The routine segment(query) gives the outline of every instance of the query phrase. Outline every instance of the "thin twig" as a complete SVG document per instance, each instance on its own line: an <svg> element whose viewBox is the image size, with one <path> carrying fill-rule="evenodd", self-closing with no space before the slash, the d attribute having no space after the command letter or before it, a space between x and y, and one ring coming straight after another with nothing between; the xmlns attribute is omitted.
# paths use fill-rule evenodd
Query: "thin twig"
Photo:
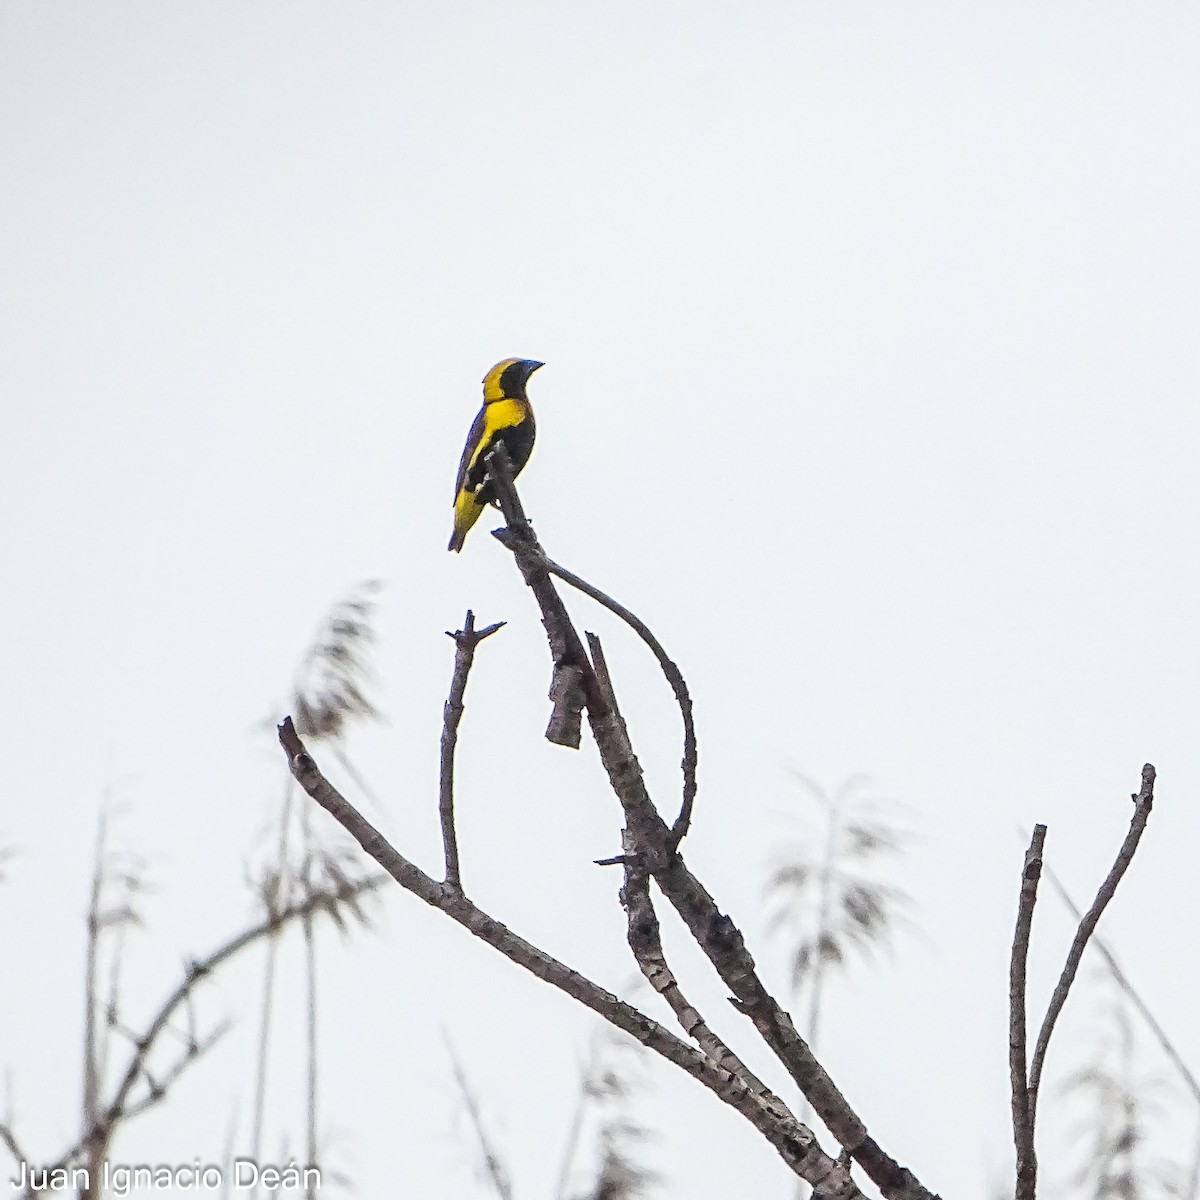
<svg viewBox="0 0 1200 1200"><path fill-rule="evenodd" d="M504 1167L486 1132L478 1099L467 1078L463 1067L450 1040L446 1037L445 1042L451 1062L452 1071L479 1142L487 1174L500 1200L512 1200L512 1188Z"/></svg>
<svg viewBox="0 0 1200 1200"><path fill-rule="evenodd" d="M1049 1041L1056 1022L1063 1008L1089 939L1134 855L1152 809L1155 772L1153 765L1144 764L1139 792L1132 796L1135 806L1129 829L1110 872L1102 884L1091 907L1081 920L1039 1033L1029 1071L1029 1109L1031 1126L1035 1122L1039 1088Z"/></svg>
<svg viewBox="0 0 1200 1200"><path fill-rule="evenodd" d="M584 1114L590 1099L589 1082L589 1071L581 1071L580 1088L564 1142L557 1183L553 1194L554 1200L568 1200L567 1188L582 1130Z"/></svg>
<svg viewBox="0 0 1200 1200"><path fill-rule="evenodd" d="M102 1030L96 1048L95 1078L101 1082L107 1076L113 1030L119 1022L121 978L125 952L128 919L118 919L114 933L110 953L109 975Z"/></svg>
<svg viewBox="0 0 1200 1200"><path fill-rule="evenodd" d="M301 920L305 948L306 1069L306 1163L317 1164L318 1091L319 1073L317 987L317 959L313 915L309 914ZM306 1200L314 1200L316 1190L306 1174Z"/></svg>
<svg viewBox="0 0 1200 1200"><path fill-rule="evenodd" d="M1197 1200L1197 1196L1200 1195L1200 1127L1198 1127L1193 1139L1192 1153L1189 1165L1187 1182L1182 1193L1183 1200Z"/></svg>
<svg viewBox="0 0 1200 1200"><path fill-rule="evenodd" d="M1164 1053L1176 1069L1195 1100L1200 1105L1200 1083L1147 1005L1123 971L1109 947L1098 935L1093 935L1090 945L1103 959L1113 979L1145 1022ZM1043 866L1044 875L1077 921L1082 919L1083 914L1048 863Z"/></svg>
<svg viewBox="0 0 1200 1200"><path fill-rule="evenodd" d="M15 1164L19 1169L21 1164L29 1161L22 1149L15 1135L16 1116L13 1095L13 1082L11 1068L6 1065L3 1069L3 1116L0 1120L0 1140L10 1152Z"/></svg>
<svg viewBox="0 0 1200 1200"><path fill-rule="evenodd" d="M87 918L87 944L85 964L85 976L83 1121L85 1129L96 1125L99 1115L99 1093L101 1085L98 1068L97 1026L98 1016L98 978L100 953L101 903L104 880L108 818L107 802L102 807L98 826L94 869Z"/></svg>
<svg viewBox="0 0 1200 1200"><path fill-rule="evenodd" d="M222 1200L229 1200L231 1193L231 1183L234 1172L234 1146L237 1140L237 1132L239 1121L239 1114L236 1105L228 1118L222 1156L221 1189L220 1196Z"/></svg>
<svg viewBox="0 0 1200 1200"><path fill-rule="evenodd" d="M127 1098L119 1114L107 1109L102 1123L88 1129L73 1146L59 1156L55 1163L37 1170L47 1178L60 1171L67 1170L83 1156L93 1142L99 1139L102 1146L107 1144L117 1123L129 1120L149 1110L164 1100L168 1094L170 1086L200 1057L215 1045L231 1026L229 1021L223 1021L205 1040L194 1047L167 1070L161 1079L153 1080L147 1075L147 1094L138 1098ZM44 1193L28 1185L20 1195L19 1200L35 1200ZM0 1137L8 1143L7 1131L0 1128ZM18 1155L18 1162L30 1162L26 1155Z"/></svg>
<svg viewBox="0 0 1200 1200"><path fill-rule="evenodd" d="M1016 1153L1016 1200L1035 1200L1037 1164L1026 1071L1027 1061L1027 1037L1026 996L1027 964L1033 916L1042 865L1046 825L1035 825L1023 864L1018 910L1010 963L1009 1002L1009 1055L1013 1130Z"/></svg>
<svg viewBox="0 0 1200 1200"><path fill-rule="evenodd" d="M270 1068L270 1048L273 1024L273 1002L278 963L278 940L271 937L264 958L252 1113L251 1156L255 1161L262 1161L262 1145L266 1111L266 1100ZM276 875L263 886L263 899L268 915L274 915L284 902L290 889L291 867L288 854L291 820L292 800L296 782L288 775L285 780L279 822ZM256 1176L254 1187L257 1195L258 1181Z"/></svg>
<svg viewBox="0 0 1200 1200"><path fill-rule="evenodd" d="M378 811L382 807L377 794L359 770L344 751L340 742L335 741L331 744L330 748L337 762L354 784Z"/></svg>
<svg viewBox="0 0 1200 1200"><path fill-rule="evenodd" d="M84 1130L79 1140L46 1169L48 1173L68 1167L91 1145L97 1144L103 1153L119 1124L158 1101L149 1096L133 1100L131 1092L139 1079L149 1079L146 1062L158 1039L167 1028L176 1010L185 1003L192 990L232 957L293 921L319 911L334 912L338 906L382 885L387 877L377 875L328 891L321 891L308 896L302 901L270 914L265 920L230 939L203 959L190 961L183 979L165 1000L135 1044L135 1049L111 1099L104 1104L99 1119ZM165 1077L173 1081L184 1067L196 1061L197 1055L189 1052ZM20 1200L33 1200L33 1190L27 1188ZM220 1028L203 1045L210 1044L224 1029Z"/></svg>
<svg viewBox="0 0 1200 1200"><path fill-rule="evenodd" d="M3 1142L19 1168L20 1164L28 1161L11 1128L8 1124L0 1124L0 1142Z"/></svg>
<svg viewBox="0 0 1200 1200"><path fill-rule="evenodd" d="M170 1088L195 1061L214 1047L232 1028L232 1022L227 1019L221 1022L209 1035L192 1046L159 1078L152 1080L146 1076L148 1090L146 1095L127 1104L122 1114L121 1120L127 1120L144 1112L166 1098Z"/></svg>
<svg viewBox="0 0 1200 1200"><path fill-rule="evenodd" d="M459 725L464 711L464 696L475 650L479 643L502 628L505 622L497 622L479 631L475 629L473 612L468 608L462 630L446 633L455 643L455 660L449 696L444 707L444 721L441 741L439 807L445 862L445 881L448 886L461 890L460 866L453 811L454 795L453 783L454 759Z"/></svg>
<svg viewBox="0 0 1200 1200"><path fill-rule="evenodd" d="M782 1103L772 1104L748 1088L745 1081L718 1066L701 1051L692 1048L656 1022L516 934L445 883L439 883L398 852L322 775L297 733L289 717L279 727L279 738L294 776L310 797L337 820L372 859L406 890L441 911L517 965L570 996L669 1061L684 1069L747 1119L767 1138L791 1169L823 1193L844 1200L860 1200L861 1194L846 1168L821 1150L811 1130L800 1124Z"/></svg>

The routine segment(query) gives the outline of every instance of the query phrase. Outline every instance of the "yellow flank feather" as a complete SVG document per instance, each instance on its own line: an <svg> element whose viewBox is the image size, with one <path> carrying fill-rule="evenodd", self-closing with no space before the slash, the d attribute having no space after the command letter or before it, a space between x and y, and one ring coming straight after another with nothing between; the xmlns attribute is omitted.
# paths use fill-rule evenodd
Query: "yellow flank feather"
<svg viewBox="0 0 1200 1200"><path fill-rule="evenodd" d="M529 376L543 364L532 360L506 359L495 365L483 379L484 403L471 428L461 458L455 487L454 526L448 549L460 552L468 532L494 497L490 483L486 477L486 457L499 438L503 440L513 465L514 477L523 468L531 453L535 435L535 421L524 389Z"/></svg>

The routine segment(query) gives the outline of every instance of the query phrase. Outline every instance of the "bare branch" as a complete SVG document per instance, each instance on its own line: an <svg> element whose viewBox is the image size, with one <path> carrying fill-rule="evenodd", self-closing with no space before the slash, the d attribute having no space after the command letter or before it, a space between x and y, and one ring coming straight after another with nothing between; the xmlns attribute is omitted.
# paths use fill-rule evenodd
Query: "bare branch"
<svg viewBox="0 0 1200 1200"><path fill-rule="evenodd" d="M1024 860L1017 918L1010 965L1009 1008L1009 1051L1013 1129L1016 1152L1016 1200L1035 1200L1037 1164L1034 1141L1033 1117L1030 1106L1026 1073L1027 1052L1026 991L1027 964L1032 922L1042 864L1046 825L1036 825Z"/></svg>
<svg viewBox="0 0 1200 1200"><path fill-rule="evenodd" d="M445 861L445 881L448 886L461 890L461 877L453 808L454 799L453 784L454 760L458 729L464 710L464 699L467 682L477 645L503 627L506 622L497 622L478 632L475 628L473 612L468 608L462 630L446 634L455 641L455 659L450 692L444 707L444 721L441 742L439 806Z"/></svg>
<svg viewBox="0 0 1200 1200"><path fill-rule="evenodd" d="M666 959L661 940L660 928L650 895L649 877L632 854L625 857L626 875L620 898L628 919L628 941L640 970L655 991L667 1002L685 1033L719 1066L742 1079L751 1090L761 1095L770 1095L765 1086L710 1028L699 1011L688 1001Z"/></svg>
<svg viewBox="0 0 1200 1200"><path fill-rule="evenodd" d="M684 864L667 828L651 802L638 761L622 722L615 715L551 579L547 559L528 522L514 488L508 456L501 443L490 457L489 466L497 497L509 526L501 540L511 551L541 610L554 664L567 661L581 669L589 723L611 785L624 810L628 829L647 867L731 992L740 1011L747 1015L840 1144L851 1153L888 1200L931 1200L932 1195L915 1176L883 1151L796 1030L791 1018L764 988L739 930Z"/></svg>
<svg viewBox="0 0 1200 1200"><path fill-rule="evenodd" d="M659 923L650 894L649 877L632 834L624 831L625 853L619 858L625 869L620 899L627 915L627 940L639 969L651 986L668 1004L685 1033L718 1065L743 1079L749 1088L759 1094L769 1094L765 1086L715 1034L697 1009L686 999L665 957ZM595 670L616 718L624 725L600 638L589 631L586 635Z"/></svg>
<svg viewBox="0 0 1200 1200"><path fill-rule="evenodd" d="M545 600L552 596L551 610L561 610L561 618L547 628L557 675L560 664L559 648L569 656L579 640L548 577L551 573L595 600L628 624L643 640L655 656L679 703L684 726L683 799L680 812L671 829L670 842L672 850L685 835L690 823L696 789L697 749L690 693L681 672L646 624L626 607L577 575L549 559L537 541L514 486L511 462L504 444L500 441L488 456L488 472L492 477L498 501L508 524L506 529L494 531L494 535L514 554L526 580L542 605L544 617L549 621Z"/></svg>
<svg viewBox="0 0 1200 1200"><path fill-rule="evenodd" d="M500 1200L512 1200L512 1189L507 1173L486 1132L478 1099L466 1076L464 1069L448 1037L444 1040L451 1060L452 1071L480 1145L484 1165L489 1179Z"/></svg>
<svg viewBox="0 0 1200 1200"><path fill-rule="evenodd" d="M646 624L629 609L577 575L547 558L546 567L549 572L593 599L629 625L642 639L654 655L674 693L679 705L684 727L684 747L681 765L683 776L683 791L680 811L671 829L670 844L676 847L686 834L690 825L697 785L696 778L698 755L691 698L686 682L679 668L669 656Z"/></svg>
<svg viewBox="0 0 1200 1200"><path fill-rule="evenodd" d="M1143 767L1140 791L1132 796L1135 806L1129 829L1110 872L1102 884L1092 905L1081 921L1052 997L1036 1043L1029 1074L1029 1108L1031 1125L1035 1123L1039 1086L1049 1041L1056 1022L1064 1006L1088 941L1133 857L1152 810L1155 769L1150 763Z"/></svg>
<svg viewBox="0 0 1200 1200"><path fill-rule="evenodd" d="M844 1200L858 1200L862 1196L846 1168L821 1150L811 1130L799 1123L786 1107L750 1090L742 1079L725 1070L654 1021L508 929L455 890L433 879L400 854L322 775L288 717L279 727L279 738L294 776L311 798L333 816L361 846L397 883L431 906L438 909L519 966L567 994L672 1063L682 1068L749 1120L775 1148L790 1168L824 1195Z"/></svg>

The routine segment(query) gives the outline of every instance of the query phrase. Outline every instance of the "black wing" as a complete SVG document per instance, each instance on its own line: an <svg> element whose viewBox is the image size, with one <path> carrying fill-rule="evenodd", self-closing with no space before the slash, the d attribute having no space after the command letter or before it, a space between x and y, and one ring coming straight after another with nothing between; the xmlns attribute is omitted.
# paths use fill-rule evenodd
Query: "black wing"
<svg viewBox="0 0 1200 1200"><path fill-rule="evenodd" d="M470 462L484 435L486 424L485 419L486 405L479 412L473 422L469 431L460 462L455 483L454 494L456 498L463 488Z"/></svg>

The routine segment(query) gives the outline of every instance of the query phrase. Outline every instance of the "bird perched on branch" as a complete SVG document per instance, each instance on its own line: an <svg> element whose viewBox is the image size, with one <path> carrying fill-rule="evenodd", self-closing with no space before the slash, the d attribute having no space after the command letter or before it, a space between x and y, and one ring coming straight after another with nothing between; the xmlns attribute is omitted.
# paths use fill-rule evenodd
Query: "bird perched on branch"
<svg viewBox="0 0 1200 1200"><path fill-rule="evenodd" d="M468 532L486 507L495 497L490 481L486 481L486 456L499 439L503 441L512 464L514 478L528 461L534 444L535 426L533 412L524 389L531 374L544 364L535 361L514 358L504 360L492 367L483 380L484 403L470 429L459 466L455 487L454 526L448 549L457 552L461 550Z"/></svg>

